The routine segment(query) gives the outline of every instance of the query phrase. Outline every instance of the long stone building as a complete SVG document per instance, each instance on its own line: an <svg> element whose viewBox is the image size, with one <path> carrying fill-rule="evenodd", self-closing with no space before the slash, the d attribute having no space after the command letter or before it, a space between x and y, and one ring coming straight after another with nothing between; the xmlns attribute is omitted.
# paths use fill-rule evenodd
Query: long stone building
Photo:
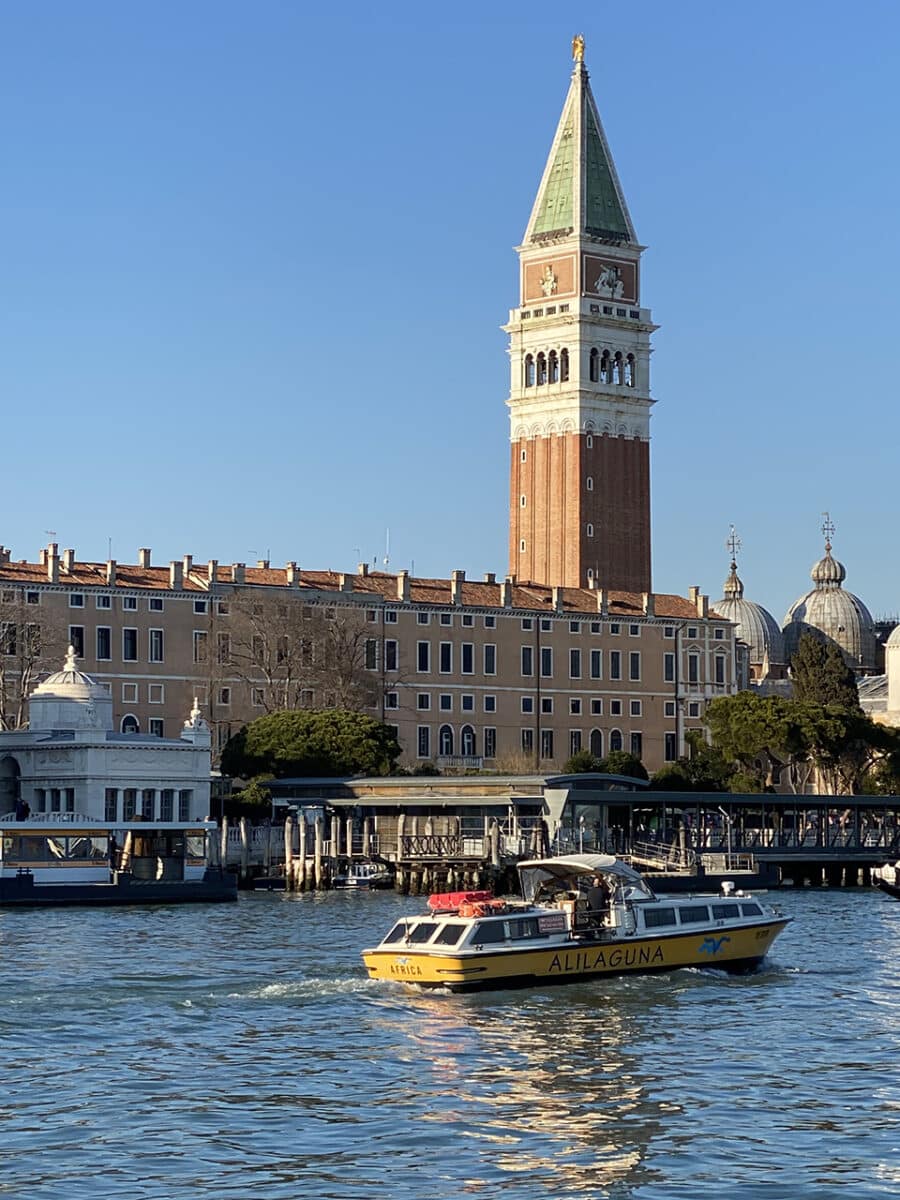
<svg viewBox="0 0 900 1200"><path fill-rule="evenodd" d="M652 771L683 752L685 730L700 727L708 699L736 691L734 625L710 611L707 598L692 588L690 596L528 585L487 576L475 582L457 570L447 579L422 579L359 568L357 574L298 570L296 565L194 563L192 557L154 566L149 549L140 550L137 564L84 562L51 543L34 562L11 562L9 551L0 547L0 626L7 688L14 688L26 640L21 631L40 626L46 643L74 645L79 667L111 689L116 729L175 737L195 697L213 729L215 751L243 724L275 707L343 704L349 687L354 704L396 726L405 764L553 770L578 749L634 751Z"/></svg>

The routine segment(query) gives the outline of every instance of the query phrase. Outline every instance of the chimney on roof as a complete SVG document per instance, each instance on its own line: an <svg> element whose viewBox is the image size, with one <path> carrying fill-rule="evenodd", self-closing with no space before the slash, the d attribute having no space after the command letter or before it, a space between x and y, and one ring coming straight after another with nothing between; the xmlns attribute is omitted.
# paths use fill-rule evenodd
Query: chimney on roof
<svg viewBox="0 0 900 1200"><path fill-rule="evenodd" d="M193 569L193 560L192 555L187 554L183 556L182 563L183 575L188 576Z"/></svg>
<svg viewBox="0 0 900 1200"><path fill-rule="evenodd" d="M354 577L351 573L338 573L338 581L339 587L342 592L354 592Z"/></svg>
<svg viewBox="0 0 900 1200"><path fill-rule="evenodd" d="M554 586L551 591L551 601L555 612L562 612L564 608L563 590L562 587Z"/></svg>
<svg viewBox="0 0 900 1200"><path fill-rule="evenodd" d="M512 588L513 582L511 577L507 577L500 585L500 601L504 608L508 608L512 606Z"/></svg>
<svg viewBox="0 0 900 1200"><path fill-rule="evenodd" d="M208 561L208 580L213 583L217 580L218 565L218 560L212 559Z"/></svg>
<svg viewBox="0 0 900 1200"><path fill-rule="evenodd" d="M151 550L148 548L139 548L138 554L139 566L143 569L148 569L151 565Z"/></svg>
<svg viewBox="0 0 900 1200"><path fill-rule="evenodd" d="M55 584L59 582L59 567L58 544L52 543L48 546L46 558L47 574L48 581Z"/></svg>
<svg viewBox="0 0 900 1200"><path fill-rule="evenodd" d="M655 617L655 596L651 593L642 593L642 606L644 614L649 617Z"/></svg>
<svg viewBox="0 0 900 1200"><path fill-rule="evenodd" d="M696 600L696 608L698 617L707 618L709 614L709 599L708 595L699 594L699 588Z"/></svg>
<svg viewBox="0 0 900 1200"><path fill-rule="evenodd" d="M406 569L398 572L396 580L397 590L397 599L402 602L409 602L410 598L410 592L409 573Z"/></svg>
<svg viewBox="0 0 900 1200"><path fill-rule="evenodd" d="M241 563L233 563L231 569L231 574L232 582L236 584L245 584L245 564Z"/></svg>
<svg viewBox="0 0 900 1200"><path fill-rule="evenodd" d="M183 573L183 564L176 560L172 560L169 565L169 587L173 590L182 590L184 578Z"/></svg>
<svg viewBox="0 0 900 1200"><path fill-rule="evenodd" d="M454 604L462 604L462 585L465 580L465 570L454 570L451 575L451 602Z"/></svg>
<svg viewBox="0 0 900 1200"><path fill-rule="evenodd" d="M105 575L107 586L114 586L116 583L116 571L117 565L116 560L111 559L106 562Z"/></svg>
<svg viewBox="0 0 900 1200"><path fill-rule="evenodd" d="M609 609L609 592L607 588L602 587L596 589L597 595L597 609L601 616L607 616Z"/></svg>
<svg viewBox="0 0 900 1200"><path fill-rule="evenodd" d="M47 565L47 548L42 548L39 553L39 565L43 567Z"/></svg>
<svg viewBox="0 0 900 1200"><path fill-rule="evenodd" d="M10 550L4 546L0 546L0 564L8 564L10 561Z"/></svg>
<svg viewBox="0 0 900 1200"><path fill-rule="evenodd" d="M71 573L75 560L75 554L74 549L67 549L63 552L62 559L62 570L67 573Z"/></svg>
<svg viewBox="0 0 900 1200"><path fill-rule="evenodd" d="M689 588L689 599L692 604L696 605L698 598L700 594L700 588L697 586L693 586Z"/></svg>
<svg viewBox="0 0 900 1200"><path fill-rule="evenodd" d="M491 572L486 572L483 576L483 582L487 584L496 584L496 577L495 573Z"/></svg>
<svg viewBox="0 0 900 1200"><path fill-rule="evenodd" d="M296 586L299 582L299 573L297 569L297 564L293 561L289 561L286 565L285 572L287 586Z"/></svg>
<svg viewBox="0 0 900 1200"><path fill-rule="evenodd" d="M360 562L357 567L357 574L362 577L367 577L369 573L368 563Z"/></svg>
<svg viewBox="0 0 900 1200"><path fill-rule="evenodd" d="M257 569L263 569L268 570L270 566L270 560L266 559L258 559L257 562Z"/></svg>

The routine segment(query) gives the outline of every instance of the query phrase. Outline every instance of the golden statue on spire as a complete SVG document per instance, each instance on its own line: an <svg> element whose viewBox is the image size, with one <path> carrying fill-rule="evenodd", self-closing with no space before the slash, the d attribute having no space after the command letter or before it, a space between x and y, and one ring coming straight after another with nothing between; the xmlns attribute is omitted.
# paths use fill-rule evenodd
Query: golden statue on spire
<svg viewBox="0 0 900 1200"><path fill-rule="evenodd" d="M578 34L574 36L572 43L572 54L573 60L577 63L583 63L584 59L585 42L582 34Z"/></svg>

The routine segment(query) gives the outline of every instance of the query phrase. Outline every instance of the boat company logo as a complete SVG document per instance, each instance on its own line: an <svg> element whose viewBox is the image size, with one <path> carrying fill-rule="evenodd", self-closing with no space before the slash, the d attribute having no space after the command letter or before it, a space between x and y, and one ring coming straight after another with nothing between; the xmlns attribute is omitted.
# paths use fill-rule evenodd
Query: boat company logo
<svg viewBox="0 0 900 1200"><path fill-rule="evenodd" d="M633 947L616 948L609 951L602 950L554 954L548 968L548 974L565 973L580 973L598 970L615 970L623 967L627 968L654 965L665 961L662 947L658 944L654 946L644 945Z"/></svg>
<svg viewBox="0 0 900 1200"><path fill-rule="evenodd" d="M706 953L714 957L721 949L723 944L731 940L726 934L718 938L706 937L699 947L699 953Z"/></svg>

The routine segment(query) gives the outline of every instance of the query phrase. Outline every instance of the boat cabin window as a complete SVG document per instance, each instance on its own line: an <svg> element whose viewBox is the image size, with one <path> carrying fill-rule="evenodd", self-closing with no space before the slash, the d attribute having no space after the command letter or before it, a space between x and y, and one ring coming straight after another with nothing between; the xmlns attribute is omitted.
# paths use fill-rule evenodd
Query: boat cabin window
<svg viewBox="0 0 900 1200"><path fill-rule="evenodd" d="M437 928L437 923L430 921L420 921L411 931L408 939L410 943L423 943L429 941Z"/></svg>
<svg viewBox="0 0 900 1200"><path fill-rule="evenodd" d="M544 932L540 929L537 918L528 917L519 919L511 920L506 923L509 938L514 940L526 938L532 938L545 936Z"/></svg>
<svg viewBox="0 0 900 1200"><path fill-rule="evenodd" d="M65 837L38 835L25 836L4 834L2 844L2 859L9 861L35 863L57 861L106 861L108 854L108 840L106 835L92 837L80 835Z"/></svg>
<svg viewBox="0 0 900 1200"><path fill-rule="evenodd" d="M434 944L441 945L453 946L457 945L467 927L464 923L446 923L440 928L434 939Z"/></svg>
<svg viewBox="0 0 900 1200"><path fill-rule="evenodd" d="M721 919L736 918L740 916L740 910L739 905L735 903L729 904L714 904L712 907L713 918L717 920Z"/></svg>
<svg viewBox="0 0 900 1200"><path fill-rule="evenodd" d="M651 928L675 924L676 920L674 907L669 907L649 908L643 910L644 924L646 928Z"/></svg>
<svg viewBox="0 0 900 1200"><path fill-rule="evenodd" d="M404 921L400 921L393 927L383 940L383 944L395 943L404 940L410 928L410 924Z"/></svg>
<svg viewBox="0 0 900 1200"><path fill-rule="evenodd" d="M679 908L680 920L681 924L692 924L708 922L710 921L708 905L693 905Z"/></svg>
<svg viewBox="0 0 900 1200"><path fill-rule="evenodd" d="M762 916L762 910L759 904L754 902L755 903L741 903L741 909L742 915L746 917L751 916Z"/></svg>
<svg viewBox="0 0 900 1200"><path fill-rule="evenodd" d="M473 944L481 945L497 943L505 941L504 921L499 920L480 922L474 932L471 940Z"/></svg>

